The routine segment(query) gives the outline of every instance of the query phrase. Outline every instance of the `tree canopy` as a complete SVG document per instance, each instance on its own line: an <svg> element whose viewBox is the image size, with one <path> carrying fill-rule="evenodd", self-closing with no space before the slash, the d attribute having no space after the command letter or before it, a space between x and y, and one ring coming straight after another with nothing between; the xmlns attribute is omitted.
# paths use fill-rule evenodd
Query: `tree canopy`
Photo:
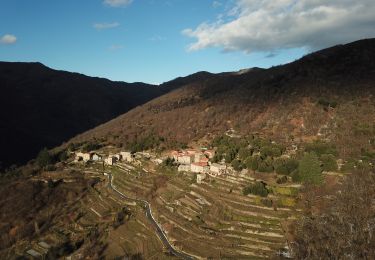
<svg viewBox="0 0 375 260"><path fill-rule="evenodd" d="M312 184L321 184L323 181L322 170L320 165L320 161L315 153L305 153L305 154L301 160L298 167L298 171L301 181Z"/></svg>

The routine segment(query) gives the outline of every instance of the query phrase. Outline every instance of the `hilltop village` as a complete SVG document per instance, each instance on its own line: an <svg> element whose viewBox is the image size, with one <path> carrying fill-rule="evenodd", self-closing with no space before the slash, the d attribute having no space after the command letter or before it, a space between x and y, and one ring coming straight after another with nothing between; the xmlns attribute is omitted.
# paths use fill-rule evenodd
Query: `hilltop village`
<svg viewBox="0 0 375 260"><path fill-rule="evenodd" d="M107 156L96 151L86 152L75 152L75 156L74 163L101 162L103 165L112 166L118 163L129 163L140 166L142 166L141 159L145 159L149 160L155 164L159 165L166 161L174 165L178 166L178 172L188 172L196 174L196 182L199 184L205 179L207 174L213 177L223 175L230 171L233 172L233 167L226 165L224 161L217 163L211 162L215 155L215 150L204 148L199 149L173 150L158 158L156 154L149 152L138 152L134 153L127 151L123 151L116 153L107 155Z"/></svg>
<svg viewBox="0 0 375 260"><path fill-rule="evenodd" d="M207 146L194 144L189 148L184 146L179 149L147 149L135 151L107 144L95 142L72 144L56 155L50 154L53 158L60 158L58 162L44 159L49 152L41 153L35 161L44 169L43 175L34 177L34 181L40 181L52 188L60 183L71 189L80 182L88 181L90 187L84 203L79 203L80 213L69 218L62 218L57 222L58 230L30 244L20 245L18 251L20 255L44 255L52 250L40 250L38 243L43 242L47 243L52 247L64 247L65 239L74 243L91 234L91 230L98 227L108 231L110 241L118 241L116 245L110 243L106 255L117 256L116 247L126 245L128 251L133 254L142 253L146 258L158 253L162 260L166 251L176 254L185 253L198 259L226 257L232 259L247 259L254 257L290 256L288 225L299 217L302 211L300 190L305 183L321 183L324 179L330 183L338 183L344 175L353 169L364 165L364 161L344 161L338 158L334 145L323 141L318 141L299 147L295 144L287 146L258 136L240 137L231 133L216 138ZM87 245L69 254L74 258L79 256L85 250L89 250ZM136 248L134 238L137 245L142 244L145 248ZM218 251L212 250L218 246L223 249ZM100 237L100 241L108 238Z"/></svg>

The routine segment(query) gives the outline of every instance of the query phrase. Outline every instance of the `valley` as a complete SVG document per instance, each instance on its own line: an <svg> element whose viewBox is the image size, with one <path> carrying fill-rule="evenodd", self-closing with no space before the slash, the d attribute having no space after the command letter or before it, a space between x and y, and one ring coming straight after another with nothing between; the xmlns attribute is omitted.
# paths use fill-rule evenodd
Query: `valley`
<svg viewBox="0 0 375 260"><path fill-rule="evenodd" d="M42 250L36 246L41 241L48 244L51 248L59 248L60 254L69 254L74 259L82 255L111 258L123 255L139 255L146 259L150 257L193 259L260 259L288 255L288 225L302 214L298 204L298 196L300 185L290 182L282 184L275 183L279 175L268 173L256 174L246 170L239 171L231 170L219 175L207 174L203 180L197 181L198 174L193 172L178 172L178 167L164 164L168 157L164 154L156 154L150 151L135 153L130 163L125 157L113 162L103 158L116 156L116 149L104 147L94 152L102 159L80 161L81 152L72 152L62 165L57 165L57 169L45 173L28 181L48 183L48 187L67 185L69 190L78 184L77 180L88 182L89 186L77 200L69 200L71 206L62 208L60 217L55 217L52 223L48 223L49 228L41 232L34 229L32 242L24 244L19 242L0 254L29 255L33 252L42 255L51 255L53 250ZM243 188L260 181L267 183L268 196L244 195ZM75 246L65 253L61 248L68 242ZM87 251L94 247L94 251Z"/></svg>
<svg viewBox="0 0 375 260"><path fill-rule="evenodd" d="M345 259L349 254L354 259L373 259L375 243L374 229L375 115L375 39L367 39L318 51L290 63L265 69L256 68L216 74L200 72L155 86L141 83L128 84L52 70L40 64L0 63L0 81L7 95L1 96L3 126L0 130L3 149L0 158L5 164L0 170L0 259L271 259ZM23 92L18 102L9 102ZM21 167L11 164L27 162Z"/></svg>

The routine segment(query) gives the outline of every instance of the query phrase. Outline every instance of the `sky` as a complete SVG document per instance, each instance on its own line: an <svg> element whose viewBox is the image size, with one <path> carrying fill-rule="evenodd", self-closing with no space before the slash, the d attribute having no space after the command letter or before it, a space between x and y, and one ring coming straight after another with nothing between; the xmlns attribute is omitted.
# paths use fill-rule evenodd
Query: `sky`
<svg viewBox="0 0 375 260"><path fill-rule="evenodd" d="M65 0L61 1L41 0L0 0L0 61L40 62L51 68L81 73L91 76L104 77L112 80L131 82L144 82L156 84L200 71L218 72L235 71L246 68L259 67L265 68L290 62L316 50L361 39L375 37L375 0L369 0L193 0Z"/></svg>

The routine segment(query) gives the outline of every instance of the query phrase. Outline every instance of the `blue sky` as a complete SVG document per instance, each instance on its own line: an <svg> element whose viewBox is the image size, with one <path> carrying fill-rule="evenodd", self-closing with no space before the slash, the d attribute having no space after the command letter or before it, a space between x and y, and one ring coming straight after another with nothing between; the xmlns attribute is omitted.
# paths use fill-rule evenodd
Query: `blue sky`
<svg viewBox="0 0 375 260"><path fill-rule="evenodd" d="M351 8L361 8L346 0L336 1L331 9L319 8L322 6L298 5L289 3L288 8L283 4L289 0L263 1L237 0L220 1L200 0L68 0L61 1L40 0L0 0L0 61L39 61L52 68L77 72L92 76L104 77L114 80L131 82L138 81L153 83L159 83L202 70L213 72L232 71L252 67L267 67L292 61L312 50L361 38L374 36L374 19L370 19L368 28L361 28L361 35L353 35L353 28L347 25L356 25L341 10ZM337 12L337 22L327 18L328 23L343 25L331 29L339 32L344 36L336 37L330 36L331 24L321 25L322 18L313 17L318 9L331 15L334 7ZM290 20L306 10L311 11L311 15L301 22L306 22L306 29L311 27L311 19L320 21L319 26L312 26L311 33L296 26L291 27ZM369 17L373 14L372 1L364 1L369 5L361 7L370 12ZM289 19L271 21L277 12ZM326 40L319 40L316 36L324 33ZM258 6L254 6L254 2L258 2Z"/></svg>

